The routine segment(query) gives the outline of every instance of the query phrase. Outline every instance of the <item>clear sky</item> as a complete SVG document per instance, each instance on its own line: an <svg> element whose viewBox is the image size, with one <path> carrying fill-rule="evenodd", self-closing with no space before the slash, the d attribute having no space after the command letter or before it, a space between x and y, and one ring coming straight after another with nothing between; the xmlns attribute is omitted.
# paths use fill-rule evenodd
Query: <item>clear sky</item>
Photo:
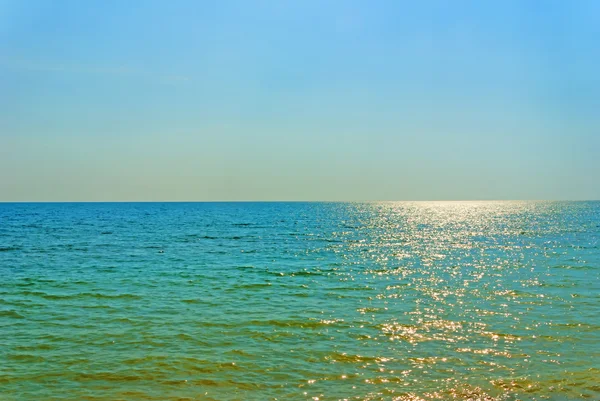
<svg viewBox="0 0 600 401"><path fill-rule="evenodd" d="M600 0L401 1L249 0L238 1L0 0L0 201L325 200L588 199L600 199Z"/></svg>

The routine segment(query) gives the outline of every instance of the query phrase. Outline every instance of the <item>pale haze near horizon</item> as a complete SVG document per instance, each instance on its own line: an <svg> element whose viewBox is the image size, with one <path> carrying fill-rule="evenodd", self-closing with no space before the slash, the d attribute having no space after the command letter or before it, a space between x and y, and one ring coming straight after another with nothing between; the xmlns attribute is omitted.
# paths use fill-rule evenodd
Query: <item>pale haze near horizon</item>
<svg viewBox="0 0 600 401"><path fill-rule="evenodd" d="M518 1L467 2L325 1L138 1L0 1L0 201L185 201L224 200L457 200L480 199L600 199L600 2Z"/></svg>

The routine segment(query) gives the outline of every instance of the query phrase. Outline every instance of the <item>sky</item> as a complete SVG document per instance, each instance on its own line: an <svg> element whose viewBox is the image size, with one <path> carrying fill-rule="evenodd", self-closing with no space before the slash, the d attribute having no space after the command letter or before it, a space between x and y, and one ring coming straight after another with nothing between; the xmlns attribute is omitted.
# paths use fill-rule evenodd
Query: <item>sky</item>
<svg viewBox="0 0 600 401"><path fill-rule="evenodd" d="M200 201L223 200L383 200L600 199L600 2L593 0L388 1L266 0L240 1L0 0L0 201Z"/></svg>

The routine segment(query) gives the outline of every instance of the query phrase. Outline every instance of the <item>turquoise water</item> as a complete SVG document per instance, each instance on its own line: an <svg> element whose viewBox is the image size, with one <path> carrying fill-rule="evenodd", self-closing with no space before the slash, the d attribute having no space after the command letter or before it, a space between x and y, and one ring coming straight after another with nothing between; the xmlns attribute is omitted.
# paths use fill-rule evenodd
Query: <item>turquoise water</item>
<svg viewBox="0 0 600 401"><path fill-rule="evenodd" d="M0 400L447 400L533 400L600 399L600 202L420 202L411 203L214 203L0 204Z"/></svg>

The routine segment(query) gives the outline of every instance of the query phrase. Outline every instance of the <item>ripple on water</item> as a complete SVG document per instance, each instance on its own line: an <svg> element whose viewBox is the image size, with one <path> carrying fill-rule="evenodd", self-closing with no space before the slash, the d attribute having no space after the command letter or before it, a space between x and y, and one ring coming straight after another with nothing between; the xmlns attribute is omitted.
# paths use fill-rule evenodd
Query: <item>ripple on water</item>
<svg viewBox="0 0 600 401"><path fill-rule="evenodd" d="M600 343L598 246L600 207L598 202L461 202L383 203L133 204L43 204L0 205L0 221L11 221L0 251L0 325L11 333L2 337L0 386L6 399L147 399L262 400L266 399L443 400L527 400L600 399L596 345Z"/></svg>

